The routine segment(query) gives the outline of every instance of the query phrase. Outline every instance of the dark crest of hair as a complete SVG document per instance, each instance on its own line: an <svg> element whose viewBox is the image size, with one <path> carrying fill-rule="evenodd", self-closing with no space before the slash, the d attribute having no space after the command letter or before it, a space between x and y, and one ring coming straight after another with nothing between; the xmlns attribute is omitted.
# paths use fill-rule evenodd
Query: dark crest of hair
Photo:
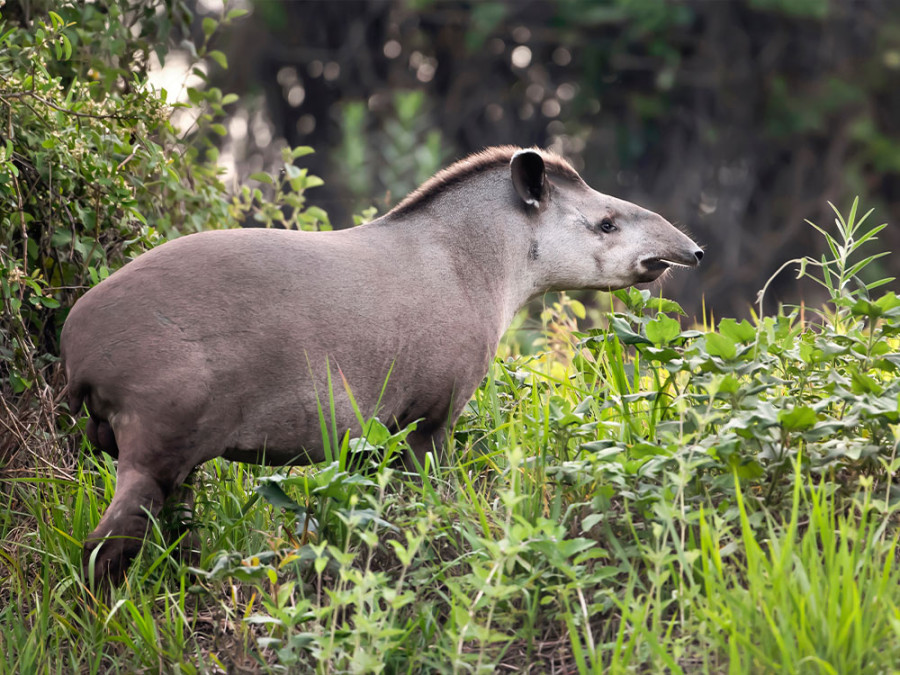
<svg viewBox="0 0 900 675"><path fill-rule="evenodd" d="M396 216L403 215L424 204L448 188L460 183L469 178L500 167L508 167L513 155L523 149L513 146L496 146L468 156L435 174L402 200L389 213ZM548 174L581 183L582 179L575 169L562 157L551 151L533 148L543 159Z"/></svg>

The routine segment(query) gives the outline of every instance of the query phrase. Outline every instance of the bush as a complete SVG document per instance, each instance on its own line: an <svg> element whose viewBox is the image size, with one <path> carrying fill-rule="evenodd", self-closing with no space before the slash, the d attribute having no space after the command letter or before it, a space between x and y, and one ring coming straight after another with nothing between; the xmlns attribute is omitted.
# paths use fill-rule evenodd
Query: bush
<svg viewBox="0 0 900 675"><path fill-rule="evenodd" d="M273 186L267 199L259 189L230 196L221 180L215 139L226 131L217 121L237 98L212 87L187 87L188 103L167 104L165 91L153 91L146 83L152 53L163 63L174 37L189 34L193 17L183 1L118 1L106 3L72 3L31 19L21 9L0 14L0 292L4 306L0 327L0 391L11 434L0 446L0 460L26 441L52 441L55 395L63 386L57 369L58 337L67 309L82 292L149 247L185 233L237 226L250 215L265 225L314 227L326 221L323 212L305 209L304 190L321 182L292 164L310 149L285 150L285 176L277 181L264 174L256 176ZM209 47L219 28L238 18L245 10L231 10L219 21L207 16L202 22L200 47L190 44L195 73L204 78L203 62L226 68L225 55ZM172 112L186 108L195 120L185 131L172 125Z"/></svg>

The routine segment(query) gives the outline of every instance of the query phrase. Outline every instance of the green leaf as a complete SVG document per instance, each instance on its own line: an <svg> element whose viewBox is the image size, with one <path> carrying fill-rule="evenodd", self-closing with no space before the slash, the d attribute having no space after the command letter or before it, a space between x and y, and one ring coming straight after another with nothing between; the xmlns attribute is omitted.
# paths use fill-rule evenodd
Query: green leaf
<svg viewBox="0 0 900 675"><path fill-rule="evenodd" d="M729 464L740 479L745 480L756 480L764 476L765 472L761 465L756 460L750 459L740 459L736 454L732 454L728 459Z"/></svg>
<svg viewBox="0 0 900 675"><path fill-rule="evenodd" d="M845 273L845 278L851 278L855 276L864 268L875 260L883 257L889 255L888 250L880 253L872 255L858 262L847 269Z"/></svg>
<svg viewBox="0 0 900 675"><path fill-rule="evenodd" d="M298 513L305 513L306 509L288 496L280 486L275 482L261 482L255 489L256 493L265 499L275 507Z"/></svg>
<svg viewBox="0 0 900 675"><path fill-rule="evenodd" d="M191 73L196 76L205 83L209 83L209 78L206 72L202 69L198 67L194 67L191 69Z"/></svg>
<svg viewBox="0 0 900 675"><path fill-rule="evenodd" d="M873 318L877 318L882 315L883 311L878 305L867 300L862 299L855 302L850 308L851 314L855 316L864 316Z"/></svg>
<svg viewBox="0 0 900 675"><path fill-rule="evenodd" d="M854 367L851 373L852 391L856 394L864 394L869 393L879 395L883 392L883 387L875 380L871 377L861 372Z"/></svg>
<svg viewBox="0 0 900 675"><path fill-rule="evenodd" d="M385 444L391 436L389 429L377 418L374 418L365 423L362 436L370 443L375 446L380 446Z"/></svg>
<svg viewBox="0 0 900 675"><path fill-rule="evenodd" d="M668 456L672 454L665 449L653 444L643 442L639 442L630 447L630 452L633 457L640 459L647 457L658 456Z"/></svg>
<svg viewBox="0 0 900 675"><path fill-rule="evenodd" d="M328 222L328 215L323 209L313 206L308 207L305 213L311 216L316 220L320 222Z"/></svg>
<svg viewBox="0 0 900 675"><path fill-rule="evenodd" d="M740 384L737 378L732 374L728 374L724 376L716 376L713 380L715 390L719 393L731 394L735 394L739 391Z"/></svg>
<svg viewBox="0 0 900 675"><path fill-rule="evenodd" d="M205 17L202 21L202 28L204 35L208 38L215 31L218 26L218 22L214 19L210 17Z"/></svg>
<svg viewBox="0 0 900 675"><path fill-rule="evenodd" d="M569 297L568 302L573 314L580 319L584 319L586 316L586 311L584 305L580 302ZM306 187L312 187L308 182Z"/></svg>
<svg viewBox="0 0 900 675"><path fill-rule="evenodd" d="M613 316L610 322L614 332L621 342L628 345L645 344L651 344L650 340L641 335L634 332L628 322L618 316Z"/></svg>
<svg viewBox="0 0 900 675"><path fill-rule="evenodd" d="M315 152L313 148L308 146L299 146L291 149L291 158L296 159L303 156L311 154Z"/></svg>
<svg viewBox="0 0 900 675"><path fill-rule="evenodd" d="M778 422L786 431L798 431L810 428L817 422L817 417L815 411L806 406L798 406L790 410L781 410L778 414Z"/></svg>
<svg viewBox="0 0 900 675"><path fill-rule="evenodd" d="M895 281L896 277L885 277L887 278L877 280L873 282L866 285L865 287L868 292L874 289L891 283Z"/></svg>
<svg viewBox="0 0 900 675"><path fill-rule="evenodd" d="M240 18L249 14L249 9L236 8L228 11L225 17L226 21L230 21L234 19Z"/></svg>
<svg viewBox="0 0 900 675"><path fill-rule="evenodd" d="M188 97L190 101L193 105L197 105L201 103L203 99L203 93L199 90L194 87L188 87L187 90Z"/></svg>
<svg viewBox="0 0 900 675"><path fill-rule="evenodd" d="M222 69L227 69L228 67L227 57L222 51L218 50L213 50L208 53L208 56L214 60Z"/></svg>
<svg viewBox="0 0 900 675"><path fill-rule="evenodd" d="M718 332L739 343L748 342L754 340L756 336L756 331L752 325L745 319L738 323L733 319L730 318L721 320L718 327Z"/></svg>
<svg viewBox="0 0 900 675"><path fill-rule="evenodd" d="M10 380L12 381L14 393L20 393L27 389L31 388L33 381L25 378L13 372L10 376Z"/></svg>
<svg viewBox="0 0 900 675"><path fill-rule="evenodd" d="M249 175L249 179L264 183L271 185L273 184L273 180L271 176L267 173L263 172L256 172Z"/></svg>
<svg viewBox="0 0 900 675"><path fill-rule="evenodd" d="M221 104L224 105L228 105L235 102L239 100L240 97L236 94L230 93L223 97Z"/></svg>
<svg viewBox="0 0 900 675"><path fill-rule="evenodd" d="M657 312L670 313L674 313L685 316L687 314L682 307L676 302L669 299L658 297L652 297L646 303L646 308Z"/></svg>
<svg viewBox="0 0 900 675"><path fill-rule="evenodd" d="M856 242L857 247L862 244L876 236L880 232L887 227L888 223L884 223L874 227L859 238Z"/></svg>
<svg viewBox="0 0 900 675"><path fill-rule="evenodd" d="M0 45L1 45L8 40L9 36L13 34L17 29L16 28L12 28L7 31L1 35L0 36Z"/></svg>
<svg viewBox="0 0 900 675"><path fill-rule="evenodd" d="M218 123L210 125L210 130L211 130L218 135L223 136L227 136L227 130L225 126L221 124Z"/></svg>
<svg viewBox="0 0 900 675"><path fill-rule="evenodd" d="M706 348L708 353L713 356L718 356L728 360L736 358L736 346L734 341L729 337L716 333L706 333Z"/></svg>
<svg viewBox="0 0 900 675"><path fill-rule="evenodd" d="M880 297L875 303L881 310L884 314L895 308L900 307L900 298L893 292L888 292Z"/></svg>
<svg viewBox="0 0 900 675"><path fill-rule="evenodd" d="M645 328L646 335L654 344L659 345L668 344L680 335L681 327L678 321L660 313L652 321L648 322Z"/></svg>

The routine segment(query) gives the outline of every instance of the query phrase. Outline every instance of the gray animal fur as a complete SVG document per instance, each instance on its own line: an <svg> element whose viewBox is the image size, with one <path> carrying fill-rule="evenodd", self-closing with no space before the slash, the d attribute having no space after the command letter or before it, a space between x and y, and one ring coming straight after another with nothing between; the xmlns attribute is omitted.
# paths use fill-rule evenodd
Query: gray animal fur
<svg viewBox="0 0 900 675"><path fill-rule="evenodd" d="M324 460L318 406L328 407L327 363L331 373L338 432L360 429L342 380L346 381L362 413L400 428L419 421L409 440L418 461L439 445L487 371L500 339L519 307L548 290L618 288L658 278L669 266L696 266L703 253L695 243L657 214L590 189L566 161L549 152L502 147L469 157L437 175L385 216L357 228L321 233L252 229L205 232L176 239L140 256L84 295L72 309L61 334L71 413L78 415L84 402L90 415L87 432L94 444L118 456L117 493L85 547L85 565L97 545L96 576L119 579L142 542L148 519L199 463L220 456L239 461L304 464Z"/></svg>

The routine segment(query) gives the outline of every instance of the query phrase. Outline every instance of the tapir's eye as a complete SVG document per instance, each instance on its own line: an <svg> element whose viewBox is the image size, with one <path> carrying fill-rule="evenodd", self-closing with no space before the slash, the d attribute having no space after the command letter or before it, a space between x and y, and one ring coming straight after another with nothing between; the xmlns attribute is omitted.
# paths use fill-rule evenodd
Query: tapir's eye
<svg viewBox="0 0 900 675"><path fill-rule="evenodd" d="M606 233L610 233L614 232L618 229L614 224L610 218L604 218L600 223L599 227L602 232Z"/></svg>

